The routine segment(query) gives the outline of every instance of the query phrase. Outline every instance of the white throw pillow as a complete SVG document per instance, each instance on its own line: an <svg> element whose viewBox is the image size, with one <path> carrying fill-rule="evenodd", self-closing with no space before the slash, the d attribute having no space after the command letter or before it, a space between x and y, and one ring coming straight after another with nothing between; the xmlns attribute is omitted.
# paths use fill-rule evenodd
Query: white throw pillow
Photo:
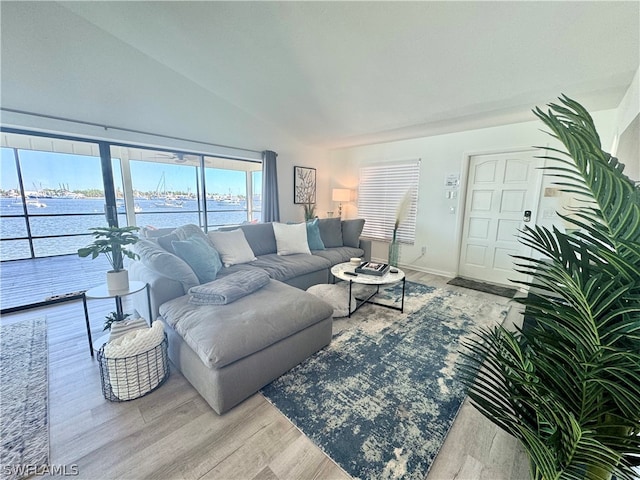
<svg viewBox="0 0 640 480"><path fill-rule="evenodd" d="M239 229L228 231L212 231L208 232L208 236L215 248L218 252L226 268L232 265L250 262L256 260L254 253L247 241L243 231Z"/></svg>
<svg viewBox="0 0 640 480"><path fill-rule="evenodd" d="M308 244L307 237L307 228L305 223L295 224L272 223L276 240L277 250L277 254L282 256L296 254L311 254Z"/></svg>

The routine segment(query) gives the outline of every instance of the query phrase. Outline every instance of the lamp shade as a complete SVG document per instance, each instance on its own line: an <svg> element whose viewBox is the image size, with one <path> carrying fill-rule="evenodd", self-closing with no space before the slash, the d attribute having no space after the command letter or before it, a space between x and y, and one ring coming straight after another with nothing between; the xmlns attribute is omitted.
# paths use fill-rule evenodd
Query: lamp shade
<svg viewBox="0 0 640 480"><path fill-rule="evenodd" d="M346 202L350 201L351 193L349 189L344 189L334 188L332 191L332 200L338 202Z"/></svg>

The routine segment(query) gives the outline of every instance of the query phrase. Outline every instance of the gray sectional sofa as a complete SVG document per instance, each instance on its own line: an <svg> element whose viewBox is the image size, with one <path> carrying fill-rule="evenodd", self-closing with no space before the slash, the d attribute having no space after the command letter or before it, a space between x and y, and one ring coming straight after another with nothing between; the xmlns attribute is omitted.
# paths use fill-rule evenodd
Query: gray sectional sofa
<svg viewBox="0 0 640 480"><path fill-rule="evenodd" d="M169 356L174 364L207 401L217 413L222 414L330 342L332 331L332 307L304 290L313 285L331 281L330 267L354 257L370 260L370 242L359 239L364 220L317 219L314 231L320 235L312 243L312 233L307 233L310 248L306 253L295 253L302 245L283 236L300 229L279 224L249 224L205 234L196 225L186 225L175 229L143 230L135 249L141 258L129 266L131 278L150 284L152 315L165 323L169 341ZM194 292L201 288L215 290L217 285L238 282L238 288L244 288L242 278L266 277L263 286L227 304L194 304ZM215 280L205 283L208 273L177 248L197 239L200 244L204 242L220 253L221 268L215 273ZM146 312L142 303L136 306L139 312Z"/></svg>

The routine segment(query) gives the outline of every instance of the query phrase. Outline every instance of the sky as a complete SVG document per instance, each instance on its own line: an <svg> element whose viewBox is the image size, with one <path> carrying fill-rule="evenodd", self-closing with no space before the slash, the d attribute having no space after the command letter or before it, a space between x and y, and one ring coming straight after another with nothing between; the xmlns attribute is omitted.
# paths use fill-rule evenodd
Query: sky
<svg viewBox="0 0 640 480"><path fill-rule="evenodd" d="M25 150L19 150L24 188L28 191L50 188L57 189L68 185L69 190L103 189L100 160L96 157ZM166 191L196 192L196 169L192 167L136 161L130 161L133 189L144 192L155 192L160 185L164 173ZM207 169L207 193L235 194L245 194L245 172L214 169ZM0 170L0 188L7 190L17 188L18 183L13 150L8 148L2 148ZM113 172L116 186L122 188L122 176L118 160L114 160Z"/></svg>

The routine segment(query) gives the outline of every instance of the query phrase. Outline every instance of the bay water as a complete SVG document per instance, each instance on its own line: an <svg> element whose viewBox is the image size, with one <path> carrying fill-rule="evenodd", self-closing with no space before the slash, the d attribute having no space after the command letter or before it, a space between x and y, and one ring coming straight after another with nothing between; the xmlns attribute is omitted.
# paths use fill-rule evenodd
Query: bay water
<svg viewBox="0 0 640 480"><path fill-rule="evenodd" d="M89 236L89 228L108 225L104 214L105 198L41 198L27 200L28 223L32 237L56 237L54 238L34 238L33 243L35 256L42 257L76 253L78 249L92 242L93 237ZM24 208L19 199L9 198L0 198L0 241L0 261L31 258L28 240L3 240L29 236L24 214ZM187 223L200 224L200 217L197 200L183 199L181 208L162 206L162 200L136 199L136 223L138 227L148 226L157 228L176 227ZM247 221L246 203L242 200L236 204L207 200L208 225L213 226L239 224ZM127 224L123 206L119 209L118 221L121 226ZM259 211L253 214L259 217ZM84 234L78 237L70 235Z"/></svg>

